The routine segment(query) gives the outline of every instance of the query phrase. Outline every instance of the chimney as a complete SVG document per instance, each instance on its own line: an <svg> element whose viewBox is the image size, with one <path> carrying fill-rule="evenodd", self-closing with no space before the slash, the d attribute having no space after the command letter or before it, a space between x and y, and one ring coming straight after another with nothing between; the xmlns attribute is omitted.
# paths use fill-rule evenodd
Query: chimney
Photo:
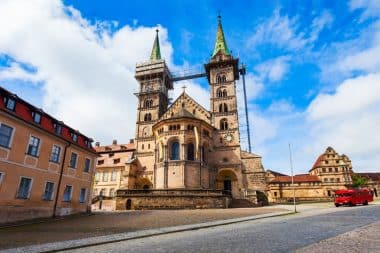
<svg viewBox="0 0 380 253"><path fill-rule="evenodd" d="M113 145L117 145L117 140L115 138L112 143Z"/></svg>
<svg viewBox="0 0 380 253"><path fill-rule="evenodd" d="M134 139L130 139L130 144L133 144L134 143Z"/></svg>
<svg viewBox="0 0 380 253"><path fill-rule="evenodd" d="M101 146L100 145L100 142L96 142L95 145L97 147Z"/></svg>

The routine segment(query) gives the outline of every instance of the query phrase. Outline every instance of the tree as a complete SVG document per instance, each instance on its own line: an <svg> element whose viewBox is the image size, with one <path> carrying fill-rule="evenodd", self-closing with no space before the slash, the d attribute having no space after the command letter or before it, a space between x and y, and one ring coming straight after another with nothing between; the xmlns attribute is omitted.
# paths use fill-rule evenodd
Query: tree
<svg viewBox="0 0 380 253"><path fill-rule="evenodd" d="M352 178L354 188L355 187L361 187L367 185L368 179L355 174L352 174L351 178Z"/></svg>

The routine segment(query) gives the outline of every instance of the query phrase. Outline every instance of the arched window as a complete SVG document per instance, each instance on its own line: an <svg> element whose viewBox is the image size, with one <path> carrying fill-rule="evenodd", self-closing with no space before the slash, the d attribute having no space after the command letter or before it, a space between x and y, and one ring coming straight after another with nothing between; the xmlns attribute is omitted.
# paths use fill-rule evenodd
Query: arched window
<svg viewBox="0 0 380 253"><path fill-rule="evenodd" d="M227 97L227 90L225 89L223 89L222 93L222 97Z"/></svg>
<svg viewBox="0 0 380 253"><path fill-rule="evenodd" d="M151 115L152 114L148 113L144 115L144 121L151 121Z"/></svg>
<svg viewBox="0 0 380 253"><path fill-rule="evenodd" d="M172 142L170 148L171 146L170 159L173 160L179 160L179 156L180 152L179 147L179 143L177 141L173 141L175 142Z"/></svg>
<svg viewBox="0 0 380 253"><path fill-rule="evenodd" d="M187 160L189 160L193 161L194 159L194 145L193 143L189 143L187 146Z"/></svg>
<svg viewBox="0 0 380 253"><path fill-rule="evenodd" d="M201 154L202 160L203 162L207 163L207 147L203 146L202 146L201 150Z"/></svg>
<svg viewBox="0 0 380 253"><path fill-rule="evenodd" d="M221 83L226 82L226 76L223 74L219 74L218 76L217 74L216 81L217 83Z"/></svg>
<svg viewBox="0 0 380 253"><path fill-rule="evenodd" d="M153 100L149 99L145 99L147 100L144 100L144 106L143 104L144 108L151 108L153 105Z"/></svg>
<svg viewBox="0 0 380 253"><path fill-rule="evenodd" d="M221 120L220 123L220 129L223 130L227 130L228 128L228 123L227 118L226 120L225 118Z"/></svg>
<svg viewBox="0 0 380 253"><path fill-rule="evenodd" d="M219 105L219 112L228 112L228 107L226 103L223 103Z"/></svg>
<svg viewBox="0 0 380 253"><path fill-rule="evenodd" d="M223 91L220 87L217 91L217 97L223 97Z"/></svg>

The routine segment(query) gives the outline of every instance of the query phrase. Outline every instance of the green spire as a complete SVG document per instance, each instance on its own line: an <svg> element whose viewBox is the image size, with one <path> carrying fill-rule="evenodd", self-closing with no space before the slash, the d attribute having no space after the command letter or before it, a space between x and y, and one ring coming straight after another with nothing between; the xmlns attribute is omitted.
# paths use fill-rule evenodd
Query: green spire
<svg viewBox="0 0 380 253"><path fill-rule="evenodd" d="M218 24L216 40L214 51L212 57L214 57L220 50L223 54L228 55L231 53L229 51L225 40L221 22L221 17L222 16L218 15Z"/></svg>
<svg viewBox="0 0 380 253"><path fill-rule="evenodd" d="M159 30L157 28L156 30L156 35L150 58L150 60L160 60L161 58L160 47L158 34Z"/></svg>

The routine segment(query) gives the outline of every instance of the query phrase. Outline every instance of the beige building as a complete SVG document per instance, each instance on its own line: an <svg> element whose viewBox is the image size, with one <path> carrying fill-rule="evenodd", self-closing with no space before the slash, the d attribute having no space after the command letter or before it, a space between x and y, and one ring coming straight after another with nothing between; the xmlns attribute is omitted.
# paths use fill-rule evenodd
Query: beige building
<svg viewBox="0 0 380 253"><path fill-rule="evenodd" d="M133 142L128 144L118 144L115 139L111 145L103 146L99 146L99 143L96 142L95 149L99 156L97 160L93 193L94 196L112 197L116 196L116 191L123 186L123 177L126 170L126 164L131 162L135 150L135 146Z"/></svg>
<svg viewBox="0 0 380 253"><path fill-rule="evenodd" d="M294 179L295 196L299 201L332 199L335 190L345 189L352 187L352 181L351 176L353 172L350 159L345 155L339 155L333 148L328 147L324 153L319 156L308 174L295 175L293 181ZM293 188L291 176L281 174L271 171L267 171L268 191L268 197L270 202L283 202L290 201L293 197Z"/></svg>
<svg viewBox="0 0 380 253"><path fill-rule="evenodd" d="M0 87L0 223L6 223L42 217L49 217L89 211L91 198L91 192L94 169L94 164L97 154L91 146L92 140L84 135L6 90Z"/></svg>
<svg viewBox="0 0 380 253"><path fill-rule="evenodd" d="M135 157L127 166L123 176L123 186L124 190L143 189L155 189L151 193L164 194L161 190L174 189L181 190L177 194L198 194L202 190L222 190L234 199L244 199L257 203L257 193L265 199L265 172L261 163L261 157L241 150L240 141L236 88L236 82L239 78L239 60L233 56L227 47L222 28L221 22L219 17L215 47L210 61L204 65L210 91L210 110L206 109L184 91L173 103L169 104L168 90L173 89L173 82L177 80L172 75L160 53L158 33L155 40L150 60L136 65L135 77L139 83L140 88L136 95L138 99L135 143L136 147ZM172 202L165 205L183 205ZM128 191L127 195L139 192ZM137 208L133 203L129 208ZM202 191L206 194L211 194L210 191ZM125 193L122 201L126 201ZM150 202L143 205L150 206Z"/></svg>

